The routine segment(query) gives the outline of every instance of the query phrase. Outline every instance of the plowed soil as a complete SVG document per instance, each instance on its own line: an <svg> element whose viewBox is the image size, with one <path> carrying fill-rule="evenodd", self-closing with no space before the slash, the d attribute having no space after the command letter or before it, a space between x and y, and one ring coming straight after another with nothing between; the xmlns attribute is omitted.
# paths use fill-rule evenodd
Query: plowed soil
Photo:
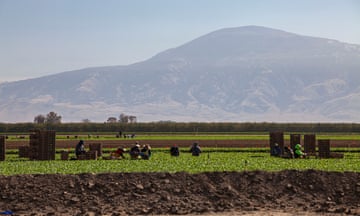
<svg viewBox="0 0 360 216"><path fill-rule="evenodd" d="M279 172L220 172L195 174L181 173L120 173L65 175L34 175L0 176L0 211L10 210L16 215L296 215L360 215L360 173L351 173L327 172L311 170L303 171L288 170Z"/></svg>

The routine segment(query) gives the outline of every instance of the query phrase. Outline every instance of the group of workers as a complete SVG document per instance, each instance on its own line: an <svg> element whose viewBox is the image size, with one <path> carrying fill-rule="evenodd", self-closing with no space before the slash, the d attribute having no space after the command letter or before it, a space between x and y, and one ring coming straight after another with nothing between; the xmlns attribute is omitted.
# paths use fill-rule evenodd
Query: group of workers
<svg viewBox="0 0 360 216"><path fill-rule="evenodd" d="M193 156L200 156L201 151L202 153L200 145L196 142L194 143L193 143L189 150L189 151L192 155ZM170 155L173 156L178 156L180 155L180 151L178 146L177 145L173 145L175 146L170 147Z"/></svg>
<svg viewBox="0 0 360 216"><path fill-rule="evenodd" d="M141 149L139 142L135 142L137 143L131 148L129 152L131 160L132 159L143 159L148 160L151 156L151 148L149 144L143 145ZM122 147L118 147L115 151L110 153L110 159L125 159L125 153L128 151L124 148ZM86 153L84 141L80 140L76 146L75 149L76 158L80 158L78 157Z"/></svg>
<svg viewBox="0 0 360 216"><path fill-rule="evenodd" d="M136 145L131 148L129 152L131 160L132 159L143 159L147 160L150 159L151 155L151 148L149 144L143 145L141 149L140 146L140 145L137 141L136 144Z"/></svg>
<svg viewBox="0 0 360 216"><path fill-rule="evenodd" d="M293 149L289 146L285 146L283 150L281 149L277 143L275 143L274 146L271 151L271 155L285 158L304 158L306 157L306 153L302 151L302 147L300 144L296 144Z"/></svg>
<svg viewBox="0 0 360 216"><path fill-rule="evenodd" d="M142 159L146 160L150 159L152 153L150 145L146 144L141 147L139 143L140 142L136 142L134 146L128 151L122 147L117 148L115 151L110 153L110 159L125 159L125 153L129 153L131 159ZM299 144L297 144L295 146L293 150L290 146L285 146L283 150L276 142L271 150L271 155L286 158L305 158L307 154L302 151L302 146ZM75 152L77 159L81 155L86 153L83 139L77 144L75 148ZM195 141L190 148L189 152L194 156L199 156L202 152L199 144ZM179 156L180 154L179 146L175 145L170 148L170 156Z"/></svg>
<svg viewBox="0 0 360 216"><path fill-rule="evenodd" d="M142 159L146 160L150 159L152 152L151 153L151 148L149 144L146 144L141 147L139 143L140 142L136 142L134 146L130 148L128 152L125 148L121 147L118 148L114 151L110 153L110 155L109 159L125 159L125 153L129 153L131 159ZM79 156L86 153L84 141L80 140L76 146L75 149L76 158L79 158ZM194 156L199 156L202 151L198 143L196 142L191 145L189 152ZM171 147L170 148L170 155L173 156L179 156L180 154L179 146L175 145Z"/></svg>
<svg viewBox="0 0 360 216"><path fill-rule="evenodd" d="M150 159L152 153L150 145L146 144L141 147L139 143L140 142L136 142L134 146L128 151L122 147L117 148L115 151L110 153L110 159L125 159L125 153L128 152L131 159L142 159L146 160ZM305 158L307 154L302 151L302 146L299 144L297 144L295 146L293 150L290 146L285 146L283 150L280 147L276 142L271 150L271 155L286 158ZM84 142L82 139L78 143L75 148L75 152L77 159L81 155L86 153ZM202 152L199 144L195 141L190 148L189 152L194 156L199 156ZM170 156L179 156L180 154L179 146L175 145L170 148Z"/></svg>

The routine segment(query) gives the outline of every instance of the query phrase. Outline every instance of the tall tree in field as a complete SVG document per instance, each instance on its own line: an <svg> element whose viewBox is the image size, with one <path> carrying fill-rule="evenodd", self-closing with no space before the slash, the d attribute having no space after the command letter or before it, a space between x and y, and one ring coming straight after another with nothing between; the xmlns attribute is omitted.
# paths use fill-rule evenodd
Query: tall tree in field
<svg viewBox="0 0 360 216"><path fill-rule="evenodd" d="M40 114L36 116L35 115L34 122L34 123L38 124L42 124L45 123L46 117L44 115Z"/></svg>
<svg viewBox="0 0 360 216"><path fill-rule="evenodd" d="M129 118L130 123L136 123L137 119L136 116L131 116L127 117Z"/></svg>
<svg viewBox="0 0 360 216"><path fill-rule="evenodd" d="M125 113L121 113L119 117L119 122L124 123L128 123L129 121L129 116L124 114Z"/></svg>
<svg viewBox="0 0 360 216"><path fill-rule="evenodd" d="M46 116L46 118L45 122L47 123L54 124L61 123L61 118L63 118L56 113L52 111L53 112L49 112Z"/></svg>
<svg viewBox="0 0 360 216"><path fill-rule="evenodd" d="M110 117L107 119L107 123L116 123L117 122L117 118L115 117Z"/></svg>
<svg viewBox="0 0 360 216"><path fill-rule="evenodd" d="M127 115L123 113L121 113L119 117L119 122L122 123L136 123L137 119L136 116L128 115Z"/></svg>

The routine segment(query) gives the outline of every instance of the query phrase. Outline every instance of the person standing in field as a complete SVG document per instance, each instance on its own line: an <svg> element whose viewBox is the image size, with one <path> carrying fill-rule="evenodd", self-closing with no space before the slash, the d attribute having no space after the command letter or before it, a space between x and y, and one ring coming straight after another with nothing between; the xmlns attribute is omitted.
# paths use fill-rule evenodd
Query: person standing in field
<svg viewBox="0 0 360 216"><path fill-rule="evenodd" d="M201 152L202 152L200 147L198 143L196 142L194 143L193 144L190 149L190 153L191 152L193 156L199 156Z"/></svg>

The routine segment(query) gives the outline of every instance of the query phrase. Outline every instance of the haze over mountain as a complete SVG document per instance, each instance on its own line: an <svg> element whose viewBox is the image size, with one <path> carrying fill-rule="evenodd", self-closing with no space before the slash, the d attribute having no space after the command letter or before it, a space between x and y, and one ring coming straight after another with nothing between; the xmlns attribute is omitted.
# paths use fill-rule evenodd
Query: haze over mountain
<svg viewBox="0 0 360 216"><path fill-rule="evenodd" d="M178 121L231 121L318 122L323 121L360 122L360 46L340 42L335 40L298 35L279 30L256 26L245 26L218 30L198 38L183 45L160 53L145 61L130 65L89 68L26 80L0 84L0 122L31 122L36 115L54 111L63 117L63 121L80 121L84 119L102 122L111 116L118 117L122 113L136 116L139 122L167 120Z"/></svg>

